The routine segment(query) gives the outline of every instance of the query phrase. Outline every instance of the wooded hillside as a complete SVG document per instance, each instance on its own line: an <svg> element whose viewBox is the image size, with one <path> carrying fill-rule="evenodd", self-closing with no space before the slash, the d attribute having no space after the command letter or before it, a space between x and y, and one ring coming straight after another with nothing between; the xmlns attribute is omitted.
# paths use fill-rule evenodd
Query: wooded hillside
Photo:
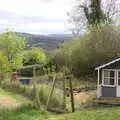
<svg viewBox="0 0 120 120"><path fill-rule="evenodd" d="M64 44L64 41L69 40L73 37L72 36L71 34L56 34L42 35L23 33L18 33L20 34L28 39L28 44L29 42L30 47L40 47L46 50L52 50L59 47L63 42Z"/></svg>

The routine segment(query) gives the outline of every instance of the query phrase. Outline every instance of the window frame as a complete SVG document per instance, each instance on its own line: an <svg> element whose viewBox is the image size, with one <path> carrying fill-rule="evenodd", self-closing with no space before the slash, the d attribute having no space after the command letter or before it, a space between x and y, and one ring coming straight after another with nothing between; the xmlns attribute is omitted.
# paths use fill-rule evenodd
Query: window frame
<svg viewBox="0 0 120 120"><path fill-rule="evenodd" d="M120 70L117 70L117 86L120 86L119 83L119 78L120 80L119 74Z"/></svg>
<svg viewBox="0 0 120 120"><path fill-rule="evenodd" d="M102 86L111 87L116 87L117 79L116 80L117 76L116 78L117 74L117 70L115 69L103 69L102 72ZM114 85L108 85L104 84L104 82L105 78L109 78L109 82L110 80L110 78L114 78ZM104 74L105 76L104 72L106 71L110 71L108 72L113 71L114 73L114 77L105 77Z"/></svg>

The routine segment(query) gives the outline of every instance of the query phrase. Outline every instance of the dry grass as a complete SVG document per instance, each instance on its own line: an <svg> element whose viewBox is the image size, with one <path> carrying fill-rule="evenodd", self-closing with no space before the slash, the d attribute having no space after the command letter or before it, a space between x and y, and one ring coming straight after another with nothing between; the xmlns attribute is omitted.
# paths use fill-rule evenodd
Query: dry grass
<svg viewBox="0 0 120 120"><path fill-rule="evenodd" d="M96 91L95 90L91 90L91 91L84 92L74 93L74 97L75 101L79 101L81 104L81 102L85 102L89 100L90 98L96 94Z"/></svg>
<svg viewBox="0 0 120 120"><path fill-rule="evenodd" d="M15 108L20 106L20 103L18 102L14 99L10 97L6 96L0 96L0 108Z"/></svg>
<svg viewBox="0 0 120 120"><path fill-rule="evenodd" d="M22 96L17 94L13 94L12 92L8 92L1 89L0 90L0 108L7 108L8 109L15 108L19 107L24 104L29 104L32 102L26 98Z"/></svg>

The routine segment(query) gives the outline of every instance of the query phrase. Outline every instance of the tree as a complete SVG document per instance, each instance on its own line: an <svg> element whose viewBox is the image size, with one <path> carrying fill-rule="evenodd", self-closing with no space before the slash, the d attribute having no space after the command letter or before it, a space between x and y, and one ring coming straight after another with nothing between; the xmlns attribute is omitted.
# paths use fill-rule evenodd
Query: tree
<svg viewBox="0 0 120 120"><path fill-rule="evenodd" d="M22 58L21 54L24 50L25 46L25 38L22 37L16 33L15 32L7 31L7 32L0 34L0 49L1 53L5 56L9 64L9 69L11 72L13 68L17 68L18 67L23 63L20 62L22 62L21 58Z"/></svg>
<svg viewBox="0 0 120 120"><path fill-rule="evenodd" d="M59 49L55 51L53 57L53 61L55 65L57 71L58 70L59 70L63 67L67 65L67 57L65 53L62 49Z"/></svg>
<svg viewBox="0 0 120 120"><path fill-rule="evenodd" d="M46 62L46 58L45 54L42 49L34 48L31 50L25 51L24 54L23 65L29 65L40 64L44 64Z"/></svg>
<svg viewBox="0 0 120 120"><path fill-rule="evenodd" d="M0 73L6 72L9 71L9 65L6 55L5 57L1 51L0 52Z"/></svg>
<svg viewBox="0 0 120 120"><path fill-rule="evenodd" d="M69 21L72 25L72 31L75 35L79 34L80 31L81 33L81 29L84 30L86 26L87 23L87 28L89 25L93 25L98 24L102 22L106 22L111 23L114 18L120 16L120 11L119 6L120 8L120 2L119 4L118 0L107 0L109 1L101 0L76 0L76 4L70 13L68 14L70 17Z"/></svg>
<svg viewBox="0 0 120 120"><path fill-rule="evenodd" d="M74 42L75 45L71 55L69 59L70 59L70 63L69 63L71 66L74 74L79 76L86 75L94 73L94 71L95 67L99 66L119 57L120 57L120 26L106 25L102 24L98 26L97 25L97 29L96 26L92 27L89 33L88 33L83 36L78 38L79 39Z"/></svg>
<svg viewBox="0 0 120 120"><path fill-rule="evenodd" d="M40 67L39 67L35 70L37 70L37 74L39 74L39 75L44 73L43 67L46 62L46 56L43 50L42 49L34 48L33 49L25 51L24 52L23 57L23 61L22 61L24 66L31 65L33 65L38 64L42 66ZM21 75L31 77L33 76L33 68L27 68L25 69L21 69L20 73L21 71Z"/></svg>

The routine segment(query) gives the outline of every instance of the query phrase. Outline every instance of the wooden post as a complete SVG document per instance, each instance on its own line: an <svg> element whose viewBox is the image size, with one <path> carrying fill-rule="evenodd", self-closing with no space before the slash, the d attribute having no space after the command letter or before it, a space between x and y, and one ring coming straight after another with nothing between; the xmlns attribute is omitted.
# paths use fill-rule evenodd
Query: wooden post
<svg viewBox="0 0 120 120"><path fill-rule="evenodd" d="M46 109L49 109L49 104L53 94L54 86L55 88L56 78L56 74L53 78L53 81L52 88L48 97L47 104L46 105Z"/></svg>
<svg viewBox="0 0 120 120"><path fill-rule="evenodd" d="M34 65L33 68L33 86L35 90L36 88L36 79L35 81L36 77L36 70L34 69L36 69Z"/></svg>
<svg viewBox="0 0 120 120"><path fill-rule="evenodd" d="M40 104L39 93L37 89L36 82L36 68L37 67L33 66L33 86L35 97L34 101L34 105L37 107L40 107Z"/></svg>
<svg viewBox="0 0 120 120"><path fill-rule="evenodd" d="M98 74L97 87L97 97L98 99L101 95L100 96L101 91L100 84L100 70L98 68Z"/></svg>
<svg viewBox="0 0 120 120"><path fill-rule="evenodd" d="M66 80L64 76L63 83L63 93L64 91L63 96L63 107L65 110L66 106Z"/></svg>
<svg viewBox="0 0 120 120"><path fill-rule="evenodd" d="M74 100L72 87L72 82L70 77L69 76L69 80L70 90L71 98L71 102L72 112L75 112L74 104Z"/></svg>

